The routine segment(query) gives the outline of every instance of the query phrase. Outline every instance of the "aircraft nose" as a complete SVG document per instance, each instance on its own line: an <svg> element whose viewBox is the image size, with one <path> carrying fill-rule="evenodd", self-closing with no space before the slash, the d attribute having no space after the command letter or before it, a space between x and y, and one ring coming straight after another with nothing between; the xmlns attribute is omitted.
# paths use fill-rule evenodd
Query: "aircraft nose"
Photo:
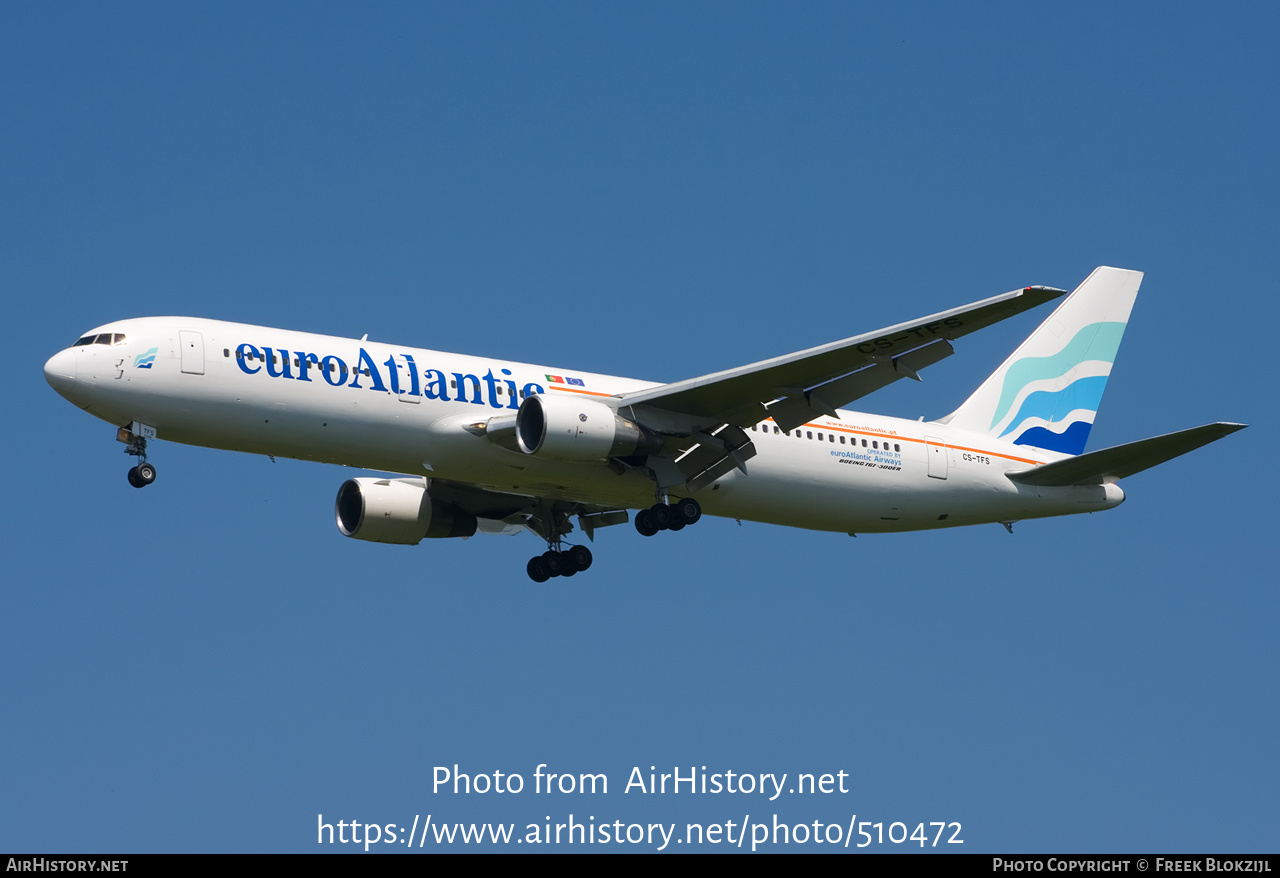
<svg viewBox="0 0 1280 878"><path fill-rule="evenodd" d="M77 359L76 352L71 349L64 349L56 354L47 361L44 367L44 375L48 383L61 395L68 397L75 387L77 368Z"/></svg>

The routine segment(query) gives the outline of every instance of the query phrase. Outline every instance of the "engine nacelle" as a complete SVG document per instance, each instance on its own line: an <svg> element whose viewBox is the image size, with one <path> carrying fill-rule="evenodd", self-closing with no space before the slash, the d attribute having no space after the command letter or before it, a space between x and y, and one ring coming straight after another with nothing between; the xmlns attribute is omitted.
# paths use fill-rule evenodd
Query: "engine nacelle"
<svg viewBox="0 0 1280 878"><path fill-rule="evenodd" d="M336 524L343 535L358 539L385 543L413 545L426 538L468 537L476 533L477 523L475 516L432 498L423 479L389 479L359 478L346 481L340 488L335 503Z"/></svg>
<svg viewBox="0 0 1280 878"><path fill-rule="evenodd" d="M618 415L616 411L603 403L578 397L535 394L527 397L520 406L516 419L516 438L520 450L526 454L571 461L591 461L643 453L655 453L662 448L661 438L643 427Z"/></svg>

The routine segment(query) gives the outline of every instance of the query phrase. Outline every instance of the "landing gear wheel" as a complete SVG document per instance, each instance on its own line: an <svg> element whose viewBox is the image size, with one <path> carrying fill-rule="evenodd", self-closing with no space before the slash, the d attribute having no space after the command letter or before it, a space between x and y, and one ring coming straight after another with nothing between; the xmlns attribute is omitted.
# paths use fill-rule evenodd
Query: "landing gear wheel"
<svg viewBox="0 0 1280 878"><path fill-rule="evenodd" d="M537 583L541 583L547 581L551 576L546 564L542 556L536 556L529 560L527 566L527 572L531 580Z"/></svg>
<svg viewBox="0 0 1280 878"><path fill-rule="evenodd" d="M564 554L568 556L576 572L586 571L591 565L593 560L592 554L586 546L579 545L570 547Z"/></svg>
<svg viewBox="0 0 1280 878"><path fill-rule="evenodd" d="M649 511L658 530L664 530L668 529L672 521L672 516L670 507L665 504L659 503L651 507Z"/></svg>
<svg viewBox="0 0 1280 878"><path fill-rule="evenodd" d="M137 478L141 486L145 486L154 482L156 478L156 470L154 466L144 461L134 468Z"/></svg>
<svg viewBox="0 0 1280 878"><path fill-rule="evenodd" d="M650 509L642 509L636 514L635 521L635 528L641 535L647 537L655 535L660 529L654 520L654 517Z"/></svg>
<svg viewBox="0 0 1280 878"><path fill-rule="evenodd" d="M700 505L695 499L686 497L681 499L672 505L673 519L685 525L694 525L700 520L702 513Z"/></svg>
<svg viewBox="0 0 1280 878"><path fill-rule="evenodd" d="M540 557L545 564L550 577L554 577L564 575L565 562L562 556L559 552L549 550Z"/></svg>
<svg viewBox="0 0 1280 878"><path fill-rule="evenodd" d="M670 531L677 531L681 530L686 526L683 522L673 519L672 523L666 528Z"/></svg>
<svg viewBox="0 0 1280 878"><path fill-rule="evenodd" d="M138 476L138 467L132 467L127 474L127 479L130 485L136 488L140 488L145 487L145 483L141 482Z"/></svg>

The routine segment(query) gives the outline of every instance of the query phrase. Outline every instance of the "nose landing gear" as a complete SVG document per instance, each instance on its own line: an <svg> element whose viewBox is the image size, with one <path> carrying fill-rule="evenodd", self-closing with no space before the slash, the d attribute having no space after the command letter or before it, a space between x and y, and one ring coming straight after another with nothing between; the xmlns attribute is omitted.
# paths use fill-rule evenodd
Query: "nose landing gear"
<svg viewBox="0 0 1280 878"><path fill-rule="evenodd" d="M156 479L156 468L148 462L144 462L128 470L127 477L129 484L136 488L141 488L151 484Z"/></svg>
<svg viewBox="0 0 1280 878"><path fill-rule="evenodd" d="M156 468L146 460L147 437L155 438L155 429L135 422L131 426L118 428L117 440L126 444L125 453L141 458L139 464L130 469L127 474L128 483L136 488L142 488L154 482L157 474Z"/></svg>

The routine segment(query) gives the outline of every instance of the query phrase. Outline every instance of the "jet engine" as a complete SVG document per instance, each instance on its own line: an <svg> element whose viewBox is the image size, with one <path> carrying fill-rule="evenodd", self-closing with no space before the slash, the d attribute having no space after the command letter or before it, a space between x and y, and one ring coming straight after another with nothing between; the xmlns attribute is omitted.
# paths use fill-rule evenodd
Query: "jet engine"
<svg viewBox="0 0 1280 878"><path fill-rule="evenodd" d="M604 403L578 397L536 394L526 397L516 415L516 438L520 450L526 454L571 461L594 461L614 457L656 453L662 449L662 438L642 426L624 418Z"/></svg>
<svg viewBox="0 0 1280 878"><path fill-rule="evenodd" d="M426 538L468 537L476 533L477 523L475 516L432 498L424 479L391 479L359 478L346 481L340 488L335 503L335 515L338 528L345 536L375 542L413 545Z"/></svg>

